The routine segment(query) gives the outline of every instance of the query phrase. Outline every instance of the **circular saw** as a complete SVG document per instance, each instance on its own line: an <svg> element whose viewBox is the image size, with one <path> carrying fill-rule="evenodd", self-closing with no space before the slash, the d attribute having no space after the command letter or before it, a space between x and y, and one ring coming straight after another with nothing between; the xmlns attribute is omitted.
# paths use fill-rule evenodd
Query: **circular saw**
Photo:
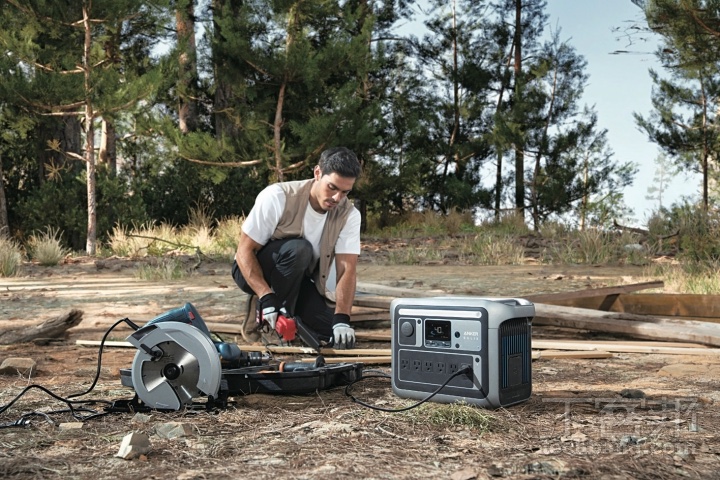
<svg viewBox="0 0 720 480"><path fill-rule="evenodd" d="M138 348L131 367L132 385L140 399L151 408L179 410L183 406L191 404L194 398L204 395L210 397L216 398L220 387L221 379L221 363L217 348L210 338L194 326L182 322L170 321L146 325L128 337L128 341Z"/></svg>
<svg viewBox="0 0 720 480"><path fill-rule="evenodd" d="M334 365L325 365L324 357L318 356L314 363L292 363L284 362L271 366L260 352L243 352L236 344L213 340L205 322L191 303L187 303L182 307L172 310L155 318L130 335L127 340L138 349L130 369L120 369L122 384L133 388L142 405L134 400L129 403L135 411L142 408L165 410L178 410L187 406L194 406L196 397L207 397L206 407L225 406L228 396L243 395L253 393L302 394L349 384L362 376L363 365L359 363L342 363Z"/></svg>

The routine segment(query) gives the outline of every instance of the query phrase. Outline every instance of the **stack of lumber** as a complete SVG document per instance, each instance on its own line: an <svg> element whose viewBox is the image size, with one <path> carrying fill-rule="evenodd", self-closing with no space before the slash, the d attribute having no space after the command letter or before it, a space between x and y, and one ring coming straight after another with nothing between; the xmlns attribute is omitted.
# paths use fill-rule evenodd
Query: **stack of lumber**
<svg viewBox="0 0 720 480"><path fill-rule="evenodd" d="M533 359L563 358L608 358L617 353L656 353L672 355L720 355L720 339L720 323L705 320L718 320L720 313L720 303L701 301L686 295L677 296L666 294L632 294L640 290L662 288L662 282L647 282L634 284L559 293L521 296L535 303L536 315L533 320L533 326L549 326L614 334L644 340L622 341L544 340L532 338ZM390 304L394 298L449 296L446 292L398 288L375 284L359 283L351 317L360 344L380 344L379 347L348 350L322 349L321 353L329 364L350 361L371 364L389 364L391 356L390 345ZM287 347L256 345L241 345L242 350L270 352L277 355L318 355L313 349L305 347ZM241 335L241 325L208 322L209 330L221 334ZM125 342L110 342L106 346L131 346ZM100 342L78 341L82 345L96 345ZM652 301L642 303L634 297L646 297ZM681 314L689 314L693 319L683 318Z"/></svg>

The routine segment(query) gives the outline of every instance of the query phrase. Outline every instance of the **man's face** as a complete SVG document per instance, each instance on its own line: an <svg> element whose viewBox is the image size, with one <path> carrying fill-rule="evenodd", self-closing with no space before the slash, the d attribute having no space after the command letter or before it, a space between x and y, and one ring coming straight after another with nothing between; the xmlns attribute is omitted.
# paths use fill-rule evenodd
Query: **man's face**
<svg viewBox="0 0 720 480"><path fill-rule="evenodd" d="M339 202L349 194L353 187L356 179L349 177L344 177L334 173L327 175L323 175L320 169L317 165L314 170L314 174L315 182L312 188L311 199L311 203L314 209L320 213L329 211L337 206Z"/></svg>

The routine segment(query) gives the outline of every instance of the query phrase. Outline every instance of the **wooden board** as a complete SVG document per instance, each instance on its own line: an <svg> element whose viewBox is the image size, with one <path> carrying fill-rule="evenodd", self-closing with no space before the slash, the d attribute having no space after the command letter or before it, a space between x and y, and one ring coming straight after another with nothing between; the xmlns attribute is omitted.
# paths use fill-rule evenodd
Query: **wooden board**
<svg viewBox="0 0 720 480"><path fill-rule="evenodd" d="M592 359L611 358L614 356L612 352L598 351L562 351L534 350L532 357L534 359L560 359L564 358L579 359Z"/></svg>
<svg viewBox="0 0 720 480"><path fill-rule="evenodd" d="M623 334L638 338L672 341L690 342L720 347L720 324L660 317L635 315L626 313L605 312L593 310L535 303L536 314L532 323L539 325L549 325L562 327Z"/></svg>
<svg viewBox="0 0 720 480"><path fill-rule="evenodd" d="M238 345L242 351L249 352L268 352L280 354L301 354L318 355L317 351L309 347L289 346ZM328 348L320 350L323 356L341 356L345 357L368 356L391 356L391 349L334 349ZM104 345L107 347L134 348L132 344L126 341L106 341ZM82 346L99 346L101 341L93 340L76 340L76 344Z"/></svg>
<svg viewBox="0 0 720 480"><path fill-rule="evenodd" d="M720 356L720 349L716 348L675 347L671 346L656 345L661 342L648 342L649 345L643 345L642 342L630 343L622 342L572 341L544 340L532 339L532 349L571 350L576 350L589 351L596 350L609 352L626 353L653 353L673 355L687 355L716 356Z"/></svg>
<svg viewBox="0 0 720 480"><path fill-rule="evenodd" d="M632 295L624 294L619 295L608 311L631 313L641 315L674 316L689 317L720 321L720 295L680 294L668 294L645 293ZM549 303L580 308L598 309L604 299L600 297L588 297L586 298L567 299Z"/></svg>
<svg viewBox="0 0 720 480"><path fill-rule="evenodd" d="M575 291L541 294L532 294L519 296L535 303L558 304L565 304L577 299L594 298L598 300L598 306L610 296L613 297L642 290L660 288L664 287L664 281L653 281L623 285L587 289Z"/></svg>

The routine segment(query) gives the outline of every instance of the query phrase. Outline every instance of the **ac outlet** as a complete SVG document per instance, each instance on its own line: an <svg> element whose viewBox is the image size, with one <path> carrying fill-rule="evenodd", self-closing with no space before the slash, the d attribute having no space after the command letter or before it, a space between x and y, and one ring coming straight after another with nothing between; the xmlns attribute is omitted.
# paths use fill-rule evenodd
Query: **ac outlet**
<svg viewBox="0 0 720 480"><path fill-rule="evenodd" d="M403 349L397 359L399 363L397 373L400 378L405 381L420 382L439 386L446 382L450 376L458 371L463 366L473 366L472 357L467 355L432 351ZM474 383L473 375L455 377L449 384L449 388L455 387L472 388Z"/></svg>

